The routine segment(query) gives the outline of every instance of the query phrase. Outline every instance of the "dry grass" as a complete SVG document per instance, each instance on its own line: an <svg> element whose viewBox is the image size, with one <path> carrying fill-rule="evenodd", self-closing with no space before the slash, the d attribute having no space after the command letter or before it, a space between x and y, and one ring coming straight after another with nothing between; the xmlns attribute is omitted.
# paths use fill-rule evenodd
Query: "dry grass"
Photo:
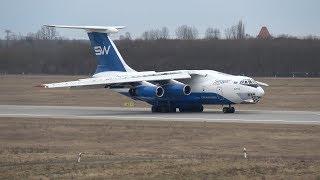
<svg viewBox="0 0 320 180"><path fill-rule="evenodd" d="M0 118L0 177L5 179L12 178L22 179L29 178L41 179L50 178L69 179L73 178L80 179L185 179L245 179L249 178L258 179L320 179L320 126L314 125L281 125L259 124L240 124L176 122L128 121L96 120L39 119L17 118ZM249 154L249 159L244 159L242 155L242 149L245 145ZM79 152L85 152L81 163L76 163L76 159Z"/></svg>
<svg viewBox="0 0 320 180"><path fill-rule="evenodd" d="M0 118L0 179L24 179L28 178L35 179L57 178L62 179L155 179L245 179L249 178L258 179L320 179L320 125L282 125L260 124L238 124L175 122L129 121L95 120L40 119L16 118ZM78 79L83 77L63 76L32 76L10 75L0 77L0 104L100 106L121 106L131 99L103 89L89 90L47 89L36 88L33 86L46 82L53 82ZM253 109L320 110L320 79L260 78L259 80L269 83L270 87L266 89L266 95L262 102L256 105L240 105L240 109ZM242 154L242 149L245 145L249 154L249 159L243 159ZM85 153L80 164L76 163L76 159L79 152ZM138 102L136 106L148 106L144 103Z"/></svg>
<svg viewBox="0 0 320 180"><path fill-rule="evenodd" d="M89 90L52 89L35 88L33 87L42 83L55 82L73 80L80 78L85 78L82 76L64 76L16 75L2 75L0 78L0 104L8 104L41 105L66 105L89 106L122 106L131 99L108 90L103 89ZM265 88L266 92L264 99L259 103L255 105L239 105L238 108L243 109L258 109L305 110L320 110L320 78L258 78L258 80L268 83L270 87ZM136 106L147 106L147 104L140 102L136 102Z"/></svg>

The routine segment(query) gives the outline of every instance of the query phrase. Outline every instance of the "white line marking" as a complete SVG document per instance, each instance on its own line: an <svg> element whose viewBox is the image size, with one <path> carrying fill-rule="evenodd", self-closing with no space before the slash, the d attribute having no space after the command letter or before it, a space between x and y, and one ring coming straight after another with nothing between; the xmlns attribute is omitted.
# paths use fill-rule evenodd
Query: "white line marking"
<svg viewBox="0 0 320 180"><path fill-rule="evenodd" d="M298 121L292 121L277 119L266 119L258 120L238 119L240 118L234 119L227 119L221 118L217 119L213 118L192 118L182 117L184 118L176 117L164 117L146 116L148 117L142 116L129 117L123 116L107 116L109 115L103 116L82 116L72 115L54 116L46 114L38 115L40 114L0 114L0 117L26 117L41 118L60 119L64 118L69 119L107 119L128 120L149 120L151 119L156 120L171 121L169 120L178 121L182 121L197 122L201 121L216 122L232 122L263 123L274 123L295 124L320 124L320 121L302 121L296 120Z"/></svg>
<svg viewBox="0 0 320 180"><path fill-rule="evenodd" d="M150 108L144 107L131 107L133 108L125 107L99 107L79 106L46 106L26 105L0 105L1 108L12 109L12 108L17 109L15 108L24 109L35 109L33 108L42 109L76 109L105 110L116 110L137 111L149 111ZM290 111L286 110L282 111L278 110L241 110L241 108L237 111L244 112L254 112L273 113L289 113L294 114L292 113L299 114L311 114L320 115L320 112L318 111ZM221 109L211 109L207 108L206 110L205 108L205 112L221 112Z"/></svg>

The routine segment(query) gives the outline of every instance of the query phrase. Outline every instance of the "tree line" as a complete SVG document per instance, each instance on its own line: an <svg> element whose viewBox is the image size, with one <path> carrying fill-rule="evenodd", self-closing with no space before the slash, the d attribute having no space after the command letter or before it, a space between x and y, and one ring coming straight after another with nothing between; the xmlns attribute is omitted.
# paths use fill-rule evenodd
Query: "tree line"
<svg viewBox="0 0 320 180"><path fill-rule="evenodd" d="M175 29L175 37L171 38L170 39L169 30L167 27L163 27L160 29L154 29L146 31L144 31L139 39L146 40L172 39L190 40L201 39L221 39L222 37L220 30L218 28L208 27L205 31L204 37L200 38L199 36L199 32L197 28L193 26L183 25L182 25ZM229 28L225 29L225 39L244 39L247 37L245 33L245 28L243 23L241 20L236 24L234 25ZM128 32L127 31L125 36L120 36L120 40L128 39L133 40L128 36Z"/></svg>
<svg viewBox="0 0 320 180"><path fill-rule="evenodd" d="M245 28L245 24L240 20L235 24L223 30L223 34L219 28L208 27L205 31L204 36L200 36L197 28L193 26L186 25L182 25L176 28L174 32L174 36L171 37L169 29L167 27L163 27L159 29L153 29L145 31L139 36L133 37L130 32L126 32L119 36L119 40L152 40L175 39L185 40L208 39L206 40L215 39L226 39L230 40L235 39L254 39L257 37L246 33ZM68 40L68 38L60 36L56 29L51 27L47 27L43 26L41 29L34 33L29 33L26 35L17 34L9 30L5 30L6 35L4 39L8 41L11 40L57 40L61 39ZM281 34L273 37L273 39L281 38L294 39L319 39L319 36L308 35L300 38L286 34Z"/></svg>
<svg viewBox="0 0 320 180"><path fill-rule="evenodd" d="M261 40L253 38L249 38L245 33L245 28L242 22L239 23L225 30L225 34L227 38L221 38L221 33L219 29L212 28L208 28L205 34L205 38L199 39L197 29L191 26L183 25L176 29L177 39L169 38L169 30L164 28L147 31L141 35L145 38L133 39L129 33L126 33L115 42L120 52L129 65L138 70L154 70L159 71L181 69L210 69L238 75L259 76L320 76L320 39L313 37L309 37L305 39L300 39L289 36L280 36L276 38L267 40ZM96 65L95 57L90 47L89 41L85 40L70 40L60 37L58 33L53 29L42 28L37 33L30 33L26 36L10 37L4 40L0 40L0 74L70 74L74 75L79 74L90 74L94 72Z"/></svg>
<svg viewBox="0 0 320 180"><path fill-rule="evenodd" d="M233 74L256 76L320 76L319 70L320 64L320 40L314 40L283 39L269 40L259 40L255 39L245 40L220 40L212 39L210 40L156 40L152 41L140 40L119 40L115 42L118 47L120 52L130 66L137 70L154 70L159 71L181 69L211 69ZM6 46L6 41L0 40L0 73L6 73L19 74L23 73L34 74L89 74L94 72L96 64L94 55L91 50L89 41L73 40L24 40L10 41L9 46Z"/></svg>

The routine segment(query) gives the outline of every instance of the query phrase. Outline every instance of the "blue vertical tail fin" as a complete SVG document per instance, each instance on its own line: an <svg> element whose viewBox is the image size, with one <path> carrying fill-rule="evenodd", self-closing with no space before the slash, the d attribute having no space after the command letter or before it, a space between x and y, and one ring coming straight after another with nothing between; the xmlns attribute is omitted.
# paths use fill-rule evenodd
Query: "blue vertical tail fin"
<svg viewBox="0 0 320 180"><path fill-rule="evenodd" d="M95 32L88 32L88 35L95 55L97 59L97 67L95 73L97 73L109 71L119 71L124 72L129 71L133 71L125 62L122 57L117 48L113 42L110 38L107 33Z"/></svg>

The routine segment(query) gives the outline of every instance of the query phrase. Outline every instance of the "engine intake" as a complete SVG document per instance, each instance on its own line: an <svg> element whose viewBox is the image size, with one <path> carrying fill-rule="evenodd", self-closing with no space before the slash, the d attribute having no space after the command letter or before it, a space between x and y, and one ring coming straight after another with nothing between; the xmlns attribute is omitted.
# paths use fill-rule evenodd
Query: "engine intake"
<svg viewBox="0 0 320 180"><path fill-rule="evenodd" d="M172 81L172 82L163 86L163 87L165 91L165 95L168 96L181 96L190 95L191 93L191 87L188 85L181 83L177 81Z"/></svg>
<svg viewBox="0 0 320 180"><path fill-rule="evenodd" d="M129 89L129 92L130 96L137 97L162 97L164 94L164 89L162 87L154 86L147 86L142 85Z"/></svg>

